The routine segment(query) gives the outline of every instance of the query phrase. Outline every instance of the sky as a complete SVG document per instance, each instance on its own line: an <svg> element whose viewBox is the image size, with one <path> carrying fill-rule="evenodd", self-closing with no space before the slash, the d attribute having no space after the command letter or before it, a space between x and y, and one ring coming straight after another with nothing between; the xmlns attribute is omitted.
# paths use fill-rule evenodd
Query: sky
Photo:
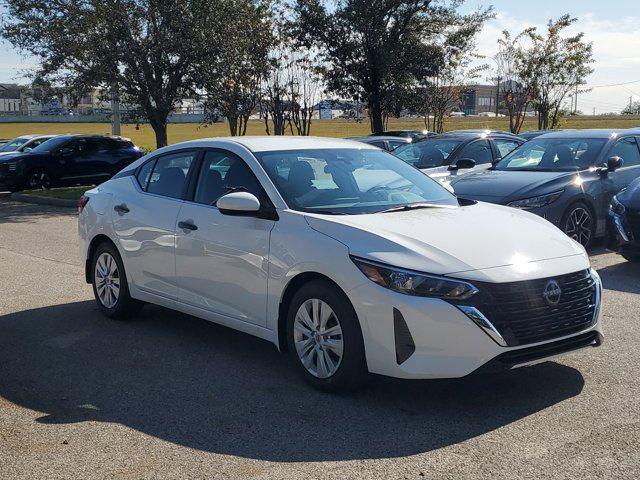
<svg viewBox="0 0 640 480"><path fill-rule="evenodd" d="M478 39L478 53L488 57L494 55L497 50L496 40L505 29L515 34L533 25L543 30L549 19L568 13L580 20L571 30L584 32L586 41L592 42L595 61L593 67L595 71L588 79L588 85L593 90L579 95L578 107L584 114L618 112L632 100L640 102L640 11L637 0L466 0L462 10L470 11L485 6L493 5L496 17L485 25ZM10 45L0 42L0 82L22 82L21 72L35 66L35 60L17 53Z"/></svg>

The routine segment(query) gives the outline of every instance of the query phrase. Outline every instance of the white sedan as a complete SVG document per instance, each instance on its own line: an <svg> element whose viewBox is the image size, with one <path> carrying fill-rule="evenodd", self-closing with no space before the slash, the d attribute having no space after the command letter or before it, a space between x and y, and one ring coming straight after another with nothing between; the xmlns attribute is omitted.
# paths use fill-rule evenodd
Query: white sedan
<svg viewBox="0 0 640 480"><path fill-rule="evenodd" d="M460 200L420 171L380 149L351 141L300 137L237 137L191 141L163 148L141 158L108 181L89 191L80 199L79 230L81 253L99 308L110 318L132 317L145 302L162 305L266 339L290 354L303 376L316 387L339 391L362 384L369 372L403 378L459 377L482 371L508 369L602 342L599 319L601 286L583 248L544 219L516 209Z"/></svg>

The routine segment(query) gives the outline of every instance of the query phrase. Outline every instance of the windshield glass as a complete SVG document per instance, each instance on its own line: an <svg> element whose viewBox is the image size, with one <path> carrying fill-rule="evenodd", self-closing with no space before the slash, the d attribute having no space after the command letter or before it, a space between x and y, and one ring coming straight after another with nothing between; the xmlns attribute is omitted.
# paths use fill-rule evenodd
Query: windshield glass
<svg viewBox="0 0 640 480"><path fill-rule="evenodd" d="M16 138L1 147L0 148L0 152L10 152L15 151L27 142L30 139L24 138Z"/></svg>
<svg viewBox="0 0 640 480"><path fill-rule="evenodd" d="M606 141L605 139L597 139L581 138L577 139L565 138L534 138L514 150L496 165L495 170L547 171L563 171L582 170L597 166L595 162Z"/></svg>
<svg viewBox="0 0 640 480"><path fill-rule="evenodd" d="M448 164L447 160L455 148L459 146L465 140L456 138L436 139L431 138L417 143L399 147L393 153L406 162L418 168L429 168L441 166Z"/></svg>
<svg viewBox="0 0 640 480"><path fill-rule="evenodd" d="M446 206L458 205L456 197L427 176L388 153L380 150L347 148L343 149L318 149L278 151L257 153L256 156L276 186L289 207L301 211L335 214L357 214L381 212L390 208L425 203Z"/></svg>
<svg viewBox="0 0 640 480"><path fill-rule="evenodd" d="M68 141L72 137L66 136L60 136L58 137L54 137L42 143L36 147L30 152L44 152L51 151L62 145Z"/></svg>

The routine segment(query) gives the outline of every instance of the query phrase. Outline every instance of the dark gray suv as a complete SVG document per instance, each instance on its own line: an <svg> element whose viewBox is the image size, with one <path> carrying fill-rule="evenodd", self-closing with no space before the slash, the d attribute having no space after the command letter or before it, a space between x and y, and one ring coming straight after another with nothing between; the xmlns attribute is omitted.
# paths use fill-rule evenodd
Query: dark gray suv
<svg viewBox="0 0 640 480"><path fill-rule="evenodd" d="M640 130L574 130L541 135L520 146L491 168L453 181L451 185L458 196L527 210L546 218L584 246L589 246L595 237L605 236L608 207L613 196L640 175Z"/></svg>

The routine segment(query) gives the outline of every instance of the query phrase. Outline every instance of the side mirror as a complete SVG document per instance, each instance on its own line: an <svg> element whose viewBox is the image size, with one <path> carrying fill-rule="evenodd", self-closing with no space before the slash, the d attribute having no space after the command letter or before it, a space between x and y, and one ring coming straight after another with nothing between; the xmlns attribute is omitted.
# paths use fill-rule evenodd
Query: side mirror
<svg viewBox="0 0 640 480"><path fill-rule="evenodd" d="M609 172L613 172L622 167L624 163L624 161L621 157L617 156L611 156L607 161L607 171Z"/></svg>
<svg viewBox="0 0 640 480"><path fill-rule="evenodd" d="M216 203L217 208L219 209L221 213L231 215L243 215L254 214L260 210L261 205L257 197L249 192L231 192L219 198Z"/></svg>
<svg viewBox="0 0 640 480"><path fill-rule="evenodd" d="M455 165L450 166L450 170L467 169L475 168L476 164L475 160L468 158L462 158L457 161Z"/></svg>

